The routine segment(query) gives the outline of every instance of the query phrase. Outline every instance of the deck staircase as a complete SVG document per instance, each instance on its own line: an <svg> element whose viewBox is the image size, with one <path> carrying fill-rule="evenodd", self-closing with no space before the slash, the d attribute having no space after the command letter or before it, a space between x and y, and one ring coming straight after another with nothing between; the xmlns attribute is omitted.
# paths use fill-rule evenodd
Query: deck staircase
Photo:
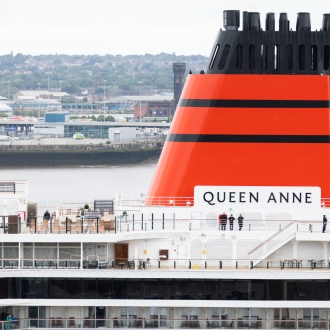
<svg viewBox="0 0 330 330"><path fill-rule="evenodd" d="M268 256L277 250L296 236L296 220L290 222L290 223L263 242L258 245L250 251L248 253L249 258L255 266Z"/></svg>

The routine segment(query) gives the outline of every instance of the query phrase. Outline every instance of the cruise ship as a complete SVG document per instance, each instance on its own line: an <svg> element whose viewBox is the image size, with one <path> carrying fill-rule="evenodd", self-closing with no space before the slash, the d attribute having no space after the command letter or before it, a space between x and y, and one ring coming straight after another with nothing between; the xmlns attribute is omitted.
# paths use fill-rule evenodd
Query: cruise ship
<svg viewBox="0 0 330 330"><path fill-rule="evenodd" d="M172 125L148 193L137 191L133 193L119 192L113 197L104 192L104 200L40 205L28 202L28 182L14 180L0 182L0 254L0 314L2 329L97 328L231 329L329 329L330 236L324 220L330 219L330 112L329 68L330 64L330 14L325 14L319 30L311 31L310 13L298 13L295 31L291 28L287 13L279 13L279 30L275 31L275 13L267 13L264 28L260 23L260 13L243 11L240 29L241 13L235 10L225 10L223 14L223 27L216 36L206 71L188 75Z"/></svg>

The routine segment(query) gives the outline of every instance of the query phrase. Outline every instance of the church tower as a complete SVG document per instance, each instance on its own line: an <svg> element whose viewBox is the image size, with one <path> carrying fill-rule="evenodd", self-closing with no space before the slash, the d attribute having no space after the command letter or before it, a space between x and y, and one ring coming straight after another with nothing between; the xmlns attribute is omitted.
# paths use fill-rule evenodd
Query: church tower
<svg viewBox="0 0 330 330"><path fill-rule="evenodd" d="M186 68L186 64L184 63L173 63L174 81L174 110L175 110L179 101L184 84L184 77Z"/></svg>

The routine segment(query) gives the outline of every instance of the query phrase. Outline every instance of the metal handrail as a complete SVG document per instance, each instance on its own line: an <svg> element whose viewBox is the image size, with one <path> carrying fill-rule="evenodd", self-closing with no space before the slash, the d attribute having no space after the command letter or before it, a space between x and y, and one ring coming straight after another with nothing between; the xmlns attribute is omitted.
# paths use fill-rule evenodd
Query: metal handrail
<svg viewBox="0 0 330 330"><path fill-rule="evenodd" d="M277 236L288 228L293 224L297 222L295 219L294 221L292 221L282 229L281 229L273 235L263 242L261 243L256 247L250 251L249 250L248 255L252 254L255 251L270 241L275 237Z"/></svg>

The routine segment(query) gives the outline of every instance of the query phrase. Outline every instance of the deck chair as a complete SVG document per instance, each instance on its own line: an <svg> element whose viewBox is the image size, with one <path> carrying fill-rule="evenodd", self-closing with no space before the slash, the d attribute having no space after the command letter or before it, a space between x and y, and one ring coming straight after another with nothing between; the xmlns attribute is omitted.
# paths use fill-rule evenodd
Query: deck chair
<svg viewBox="0 0 330 330"><path fill-rule="evenodd" d="M298 319L298 327L299 329L304 328L303 320L302 319Z"/></svg>
<svg viewBox="0 0 330 330"><path fill-rule="evenodd" d="M192 328L196 329L199 328L200 328L199 321L200 320L195 320L191 321L192 323Z"/></svg>
<svg viewBox="0 0 330 330"><path fill-rule="evenodd" d="M120 326L118 319L119 318L114 317L116 318L113 318L113 327L115 328L119 328Z"/></svg>
<svg viewBox="0 0 330 330"><path fill-rule="evenodd" d="M75 317L69 317L69 322L68 327L71 327L76 328L75 319Z"/></svg>
<svg viewBox="0 0 330 330"><path fill-rule="evenodd" d="M242 318L238 318L237 327L239 328L243 328L244 327L243 320Z"/></svg>
<svg viewBox="0 0 330 330"><path fill-rule="evenodd" d="M91 325L90 320L87 316L86 318L85 316L83 326L85 328L90 328Z"/></svg>
<svg viewBox="0 0 330 330"><path fill-rule="evenodd" d="M56 322L55 317L50 317L51 323L51 328L56 328Z"/></svg>
<svg viewBox="0 0 330 330"><path fill-rule="evenodd" d="M257 318L256 327L256 328L261 329L262 327L262 318Z"/></svg>
<svg viewBox="0 0 330 330"><path fill-rule="evenodd" d="M138 318L136 325L137 328L142 328L142 318Z"/></svg>
<svg viewBox="0 0 330 330"><path fill-rule="evenodd" d="M282 317L281 324L280 323L281 329L285 329L286 327L286 318L284 317Z"/></svg>
<svg viewBox="0 0 330 330"><path fill-rule="evenodd" d="M325 319L321 319L320 325L319 328L322 329L327 329L327 323Z"/></svg>
<svg viewBox="0 0 330 330"><path fill-rule="evenodd" d="M63 327L62 317L61 319L61 317L57 317L56 320L56 327Z"/></svg>
<svg viewBox="0 0 330 330"><path fill-rule="evenodd" d="M288 327L291 329L295 329L296 327L296 320L295 319L291 319L290 318Z"/></svg>

